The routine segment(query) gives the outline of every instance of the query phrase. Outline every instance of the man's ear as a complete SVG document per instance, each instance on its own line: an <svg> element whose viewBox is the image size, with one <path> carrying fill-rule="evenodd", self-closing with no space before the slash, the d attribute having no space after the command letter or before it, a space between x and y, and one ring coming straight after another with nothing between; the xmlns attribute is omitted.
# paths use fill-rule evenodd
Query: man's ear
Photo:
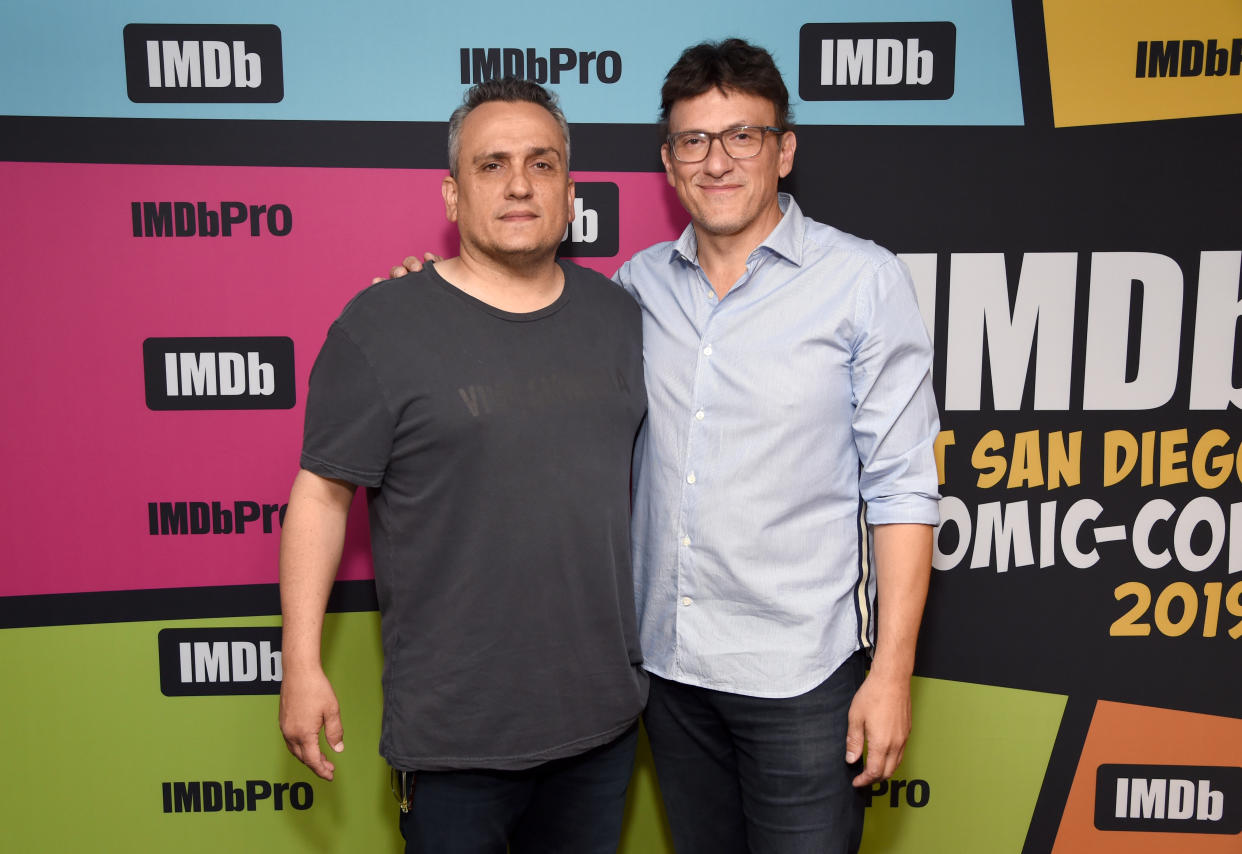
<svg viewBox="0 0 1242 854"><path fill-rule="evenodd" d="M455 179L451 175L445 177L442 182L442 196L444 200L446 219L451 222L457 222L457 213L458 187Z"/></svg>
<svg viewBox="0 0 1242 854"><path fill-rule="evenodd" d="M576 193L575 182L571 177L568 182L567 194L568 210L567 224L572 222L575 218L576 212L575 203Z"/></svg>
<svg viewBox="0 0 1242 854"><path fill-rule="evenodd" d="M791 130L781 135L781 140L779 156L779 176L782 178L786 177L792 171L796 146L796 134Z"/></svg>

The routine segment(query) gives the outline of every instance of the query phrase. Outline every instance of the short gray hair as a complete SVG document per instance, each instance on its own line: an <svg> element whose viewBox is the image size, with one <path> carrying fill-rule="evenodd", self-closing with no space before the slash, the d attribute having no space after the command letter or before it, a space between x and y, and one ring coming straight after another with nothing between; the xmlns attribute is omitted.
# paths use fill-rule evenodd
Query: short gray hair
<svg viewBox="0 0 1242 854"><path fill-rule="evenodd" d="M449 121L448 140L449 172L455 179L458 175L458 159L460 151L460 132L465 119L469 113L482 104L499 101L533 103L546 109L558 123L563 135L565 146L566 167L568 167L570 148L570 135L568 123L557 102L557 97L542 86L528 80L507 76L484 81L473 86L466 93L461 104L452 114Z"/></svg>

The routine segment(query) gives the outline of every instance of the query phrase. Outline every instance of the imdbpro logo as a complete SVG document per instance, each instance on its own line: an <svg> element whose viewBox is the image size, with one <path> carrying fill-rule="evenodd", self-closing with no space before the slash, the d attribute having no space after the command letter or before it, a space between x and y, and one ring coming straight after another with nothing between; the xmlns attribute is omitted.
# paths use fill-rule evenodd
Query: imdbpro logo
<svg viewBox="0 0 1242 854"><path fill-rule="evenodd" d="M213 24L135 24L125 26L123 33L128 95L131 101L138 103L245 103L280 102L283 97L283 64L280 29L273 25Z"/></svg>
<svg viewBox="0 0 1242 854"><path fill-rule="evenodd" d="M459 49L460 80L463 85L474 84L506 76L521 78L541 84L555 84L576 82L585 85L595 81L606 84L616 83L622 75L622 56L615 50L589 51L558 47L545 51L536 47L516 48L471 48L463 47Z"/></svg>
<svg viewBox="0 0 1242 854"><path fill-rule="evenodd" d="M1097 829L1107 831L1179 832L1203 834L1236 834L1242 831L1242 768L1223 766L1174 766L1105 764L1097 768L1094 824Z"/></svg>
<svg viewBox="0 0 1242 854"><path fill-rule="evenodd" d="M800 31L799 62L799 95L805 101L859 100L943 100L952 97L954 90L956 27L950 22L804 24Z"/></svg>
<svg viewBox="0 0 1242 854"><path fill-rule="evenodd" d="M143 343L144 375L147 407L155 411L194 410L291 409L295 404L296 395L292 340L287 337L223 338L148 338Z"/></svg>

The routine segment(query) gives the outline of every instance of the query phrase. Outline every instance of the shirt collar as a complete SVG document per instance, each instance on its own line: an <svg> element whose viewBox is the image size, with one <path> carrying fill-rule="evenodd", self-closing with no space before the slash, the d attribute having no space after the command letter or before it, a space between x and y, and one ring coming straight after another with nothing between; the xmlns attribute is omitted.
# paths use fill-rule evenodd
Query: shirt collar
<svg viewBox="0 0 1242 854"><path fill-rule="evenodd" d="M796 266L801 266L806 225L806 220L799 207L791 195L783 192L778 194L778 203L783 215L776 226L754 252L759 252L765 249L784 258ZM673 246L671 260L679 256L690 263L698 267L697 252L697 239L692 222L690 223Z"/></svg>

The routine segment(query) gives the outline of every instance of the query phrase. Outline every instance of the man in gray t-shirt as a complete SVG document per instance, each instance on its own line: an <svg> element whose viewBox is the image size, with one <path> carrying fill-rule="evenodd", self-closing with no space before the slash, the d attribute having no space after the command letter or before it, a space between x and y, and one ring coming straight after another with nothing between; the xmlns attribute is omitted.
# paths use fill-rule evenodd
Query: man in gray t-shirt
<svg viewBox="0 0 1242 854"><path fill-rule="evenodd" d="M402 779L402 829L409 851L615 852L646 683L638 645L629 552L629 470L634 441L646 407L638 307L629 296L598 274L555 261L555 252L573 209L566 123L548 92L532 83L508 79L479 84L450 120L450 175L442 186L447 216L460 227L460 255L423 272L420 287L387 281L355 296L332 326L311 374L302 456L283 527L281 557L284 674L279 721L290 751L326 780L335 770L319 748L320 730L336 752L343 748L339 707L319 657L324 612L343 544L346 515L357 486L367 488L384 651L384 708L380 751Z"/></svg>
<svg viewBox="0 0 1242 854"><path fill-rule="evenodd" d="M670 70L661 89L662 157L669 181L693 221L678 241L641 251L617 273L617 281L642 304L650 409L635 457L633 537L641 638L651 682L645 722L674 844L679 854L746 852L845 852L860 847L866 787L895 773L910 731L910 684L917 636L930 576L938 482L933 451L938 425L930 378L932 355L907 270L884 249L807 218L777 184L792 170L797 146L785 83L770 53L737 38L688 47Z"/></svg>

